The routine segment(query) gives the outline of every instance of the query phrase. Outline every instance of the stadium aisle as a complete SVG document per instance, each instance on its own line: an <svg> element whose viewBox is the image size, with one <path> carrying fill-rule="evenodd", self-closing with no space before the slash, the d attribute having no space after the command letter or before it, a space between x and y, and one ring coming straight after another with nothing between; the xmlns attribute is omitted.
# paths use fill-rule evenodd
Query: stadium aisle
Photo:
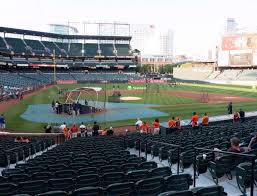
<svg viewBox="0 0 257 196"><path fill-rule="evenodd" d="M209 122L215 122L227 120L231 120L231 122L233 118L233 114L229 114L225 115L211 116L209 118ZM246 118L248 117L252 117L257 116L257 111L253 111L255 112L245 112L245 116ZM191 119L183 119L185 120L181 120L181 124L182 126L186 126L190 124ZM161 126L167 128L167 122L163 122L162 121ZM201 124L201 119L199 121Z"/></svg>

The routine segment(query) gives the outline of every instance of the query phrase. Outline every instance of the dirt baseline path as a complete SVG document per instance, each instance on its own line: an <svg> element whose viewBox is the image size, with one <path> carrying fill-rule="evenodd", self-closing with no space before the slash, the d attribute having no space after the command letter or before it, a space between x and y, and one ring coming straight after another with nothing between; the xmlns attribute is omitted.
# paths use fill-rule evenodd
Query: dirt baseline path
<svg viewBox="0 0 257 196"><path fill-rule="evenodd" d="M185 97L197 100L198 101L201 103L207 103L214 104L219 103L236 102L240 102L257 101L257 99L255 98L246 97L233 95L228 94L224 94L200 92L189 91L171 90L161 90L158 92L165 94L167 94L173 96L181 97ZM120 90L121 94L124 93L135 92L133 93L139 92L137 93L142 93L147 92L145 90ZM111 90L107 90L108 95L109 94L112 94L113 91ZM151 90L148 90L149 93L153 92L156 93L156 89L155 91Z"/></svg>
<svg viewBox="0 0 257 196"><path fill-rule="evenodd" d="M0 114L5 112L6 111L11 107L21 102L23 100L15 99L11 99L7 101L0 102ZM44 87L37 90L23 95L23 99L25 99L40 92L48 90L48 89L53 87L55 85L50 85L45 87Z"/></svg>

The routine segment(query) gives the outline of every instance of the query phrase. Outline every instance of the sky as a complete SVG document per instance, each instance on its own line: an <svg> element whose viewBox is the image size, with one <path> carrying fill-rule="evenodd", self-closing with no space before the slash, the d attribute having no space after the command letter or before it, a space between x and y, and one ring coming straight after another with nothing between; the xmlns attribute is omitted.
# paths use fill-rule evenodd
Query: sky
<svg viewBox="0 0 257 196"><path fill-rule="evenodd" d="M1 0L0 22L0 26L36 30L45 30L46 25L50 23L61 23L66 24L70 21L117 21L126 22L132 24L152 24L163 28L172 29L174 32L174 54L185 54L191 56L208 56L208 49L214 49L216 45L220 44L221 37L225 27L226 19L230 17L235 18L241 27L252 27L256 24L257 12L256 13L257 4L257 0Z"/></svg>

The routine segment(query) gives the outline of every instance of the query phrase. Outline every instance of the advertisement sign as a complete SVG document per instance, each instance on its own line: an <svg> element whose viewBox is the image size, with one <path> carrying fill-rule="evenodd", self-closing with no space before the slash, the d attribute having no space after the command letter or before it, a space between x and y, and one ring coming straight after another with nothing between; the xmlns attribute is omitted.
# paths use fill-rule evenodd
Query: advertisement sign
<svg viewBox="0 0 257 196"><path fill-rule="evenodd" d="M57 84L77 84L77 81L75 80L57 80Z"/></svg>
<svg viewBox="0 0 257 196"><path fill-rule="evenodd" d="M234 54L232 55L231 53L230 58L230 64L233 65L243 65L247 66L248 64L248 66L252 65L252 54L250 53L246 53L242 54Z"/></svg>
<svg viewBox="0 0 257 196"><path fill-rule="evenodd" d="M222 40L222 50L238 50L242 48L242 39L240 35L236 35L236 36L223 37Z"/></svg>
<svg viewBox="0 0 257 196"><path fill-rule="evenodd" d="M139 80L129 80L129 83L138 83L136 84L141 83L167 83L167 81L163 80L156 80L150 79L148 80L143 79Z"/></svg>
<svg viewBox="0 0 257 196"><path fill-rule="evenodd" d="M245 45L242 47L246 48L251 49L256 49L257 47L257 35L255 34L256 35L252 34L254 35L247 35L243 36L244 41Z"/></svg>

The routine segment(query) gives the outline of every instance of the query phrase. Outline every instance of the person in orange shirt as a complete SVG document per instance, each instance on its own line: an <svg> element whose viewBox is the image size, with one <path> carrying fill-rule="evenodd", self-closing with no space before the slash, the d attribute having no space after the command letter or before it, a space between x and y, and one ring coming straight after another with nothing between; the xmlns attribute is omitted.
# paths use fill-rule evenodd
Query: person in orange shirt
<svg viewBox="0 0 257 196"><path fill-rule="evenodd" d="M68 127L67 126L63 129L64 137L65 135L65 140L66 140L70 139L71 135L71 133Z"/></svg>
<svg viewBox="0 0 257 196"><path fill-rule="evenodd" d="M75 124L73 124L71 128L72 138L73 138L77 137L78 129L77 125Z"/></svg>
<svg viewBox="0 0 257 196"><path fill-rule="evenodd" d="M153 135L155 135L159 134L160 130L160 124L159 119L155 119L155 121L153 123Z"/></svg>
<svg viewBox="0 0 257 196"><path fill-rule="evenodd" d="M175 117L173 117L168 121L168 125L169 129L167 130L167 134L169 134L175 131L176 127L176 124Z"/></svg>
<svg viewBox="0 0 257 196"><path fill-rule="evenodd" d="M173 118L169 120L168 123L168 127L171 128L175 128L176 126L176 124L175 117L171 117Z"/></svg>
<svg viewBox="0 0 257 196"><path fill-rule="evenodd" d="M198 127L198 123L199 117L196 113L197 112L193 112L193 116L192 116L191 120L190 124L191 122L192 127Z"/></svg>
<svg viewBox="0 0 257 196"><path fill-rule="evenodd" d="M207 114L208 113L205 113L202 119L202 126L207 126L209 123L209 118Z"/></svg>
<svg viewBox="0 0 257 196"><path fill-rule="evenodd" d="M149 124L148 126L146 122L142 122L144 123L140 126L140 133L147 134L149 129Z"/></svg>
<svg viewBox="0 0 257 196"><path fill-rule="evenodd" d="M106 127L102 132L101 135L103 136L107 136L107 131L108 131Z"/></svg>

